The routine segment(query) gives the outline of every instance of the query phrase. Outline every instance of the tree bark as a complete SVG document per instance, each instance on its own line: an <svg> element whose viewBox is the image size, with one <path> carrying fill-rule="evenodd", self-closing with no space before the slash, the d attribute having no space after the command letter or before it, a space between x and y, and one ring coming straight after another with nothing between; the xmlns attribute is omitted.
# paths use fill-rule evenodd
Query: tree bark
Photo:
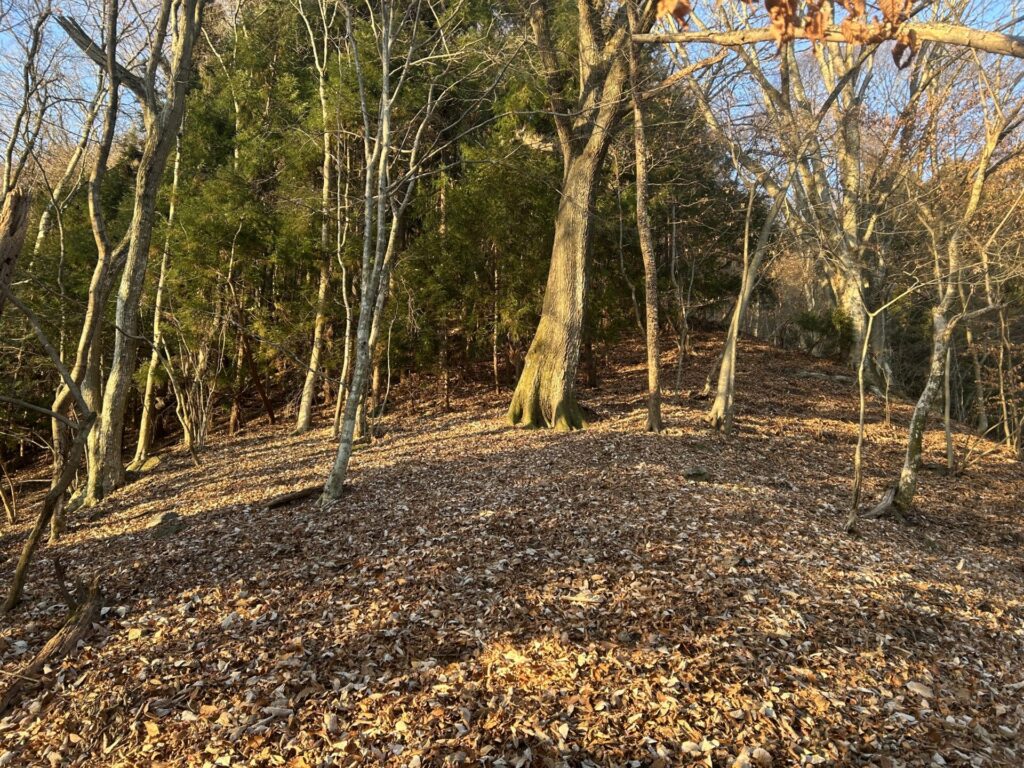
<svg viewBox="0 0 1024 768"><path fill-rule="evenodd" d="M782 195L777 196L765 222L762 226L753 254L750 253L750 230L756 187L752 182L746 216L741 286L731 318L719 364L716 395L707 418L709 425L728 434L732 431L736 363L739 333L762 263L767 251L774 222L782 207L784 199ZM709 390L710 376L704 388Z"/></svg>
<svg viewBox="0 0 1024 768"><path fill-rule="evenodd" d="M646 431L658 433L662 430L660 374L657 263L652 238L648 205L648 173L645 119L639 88L638 62L634 46L630 45L629 50L630 83L633 107L636 186L636 220L645 277L645 320L648 385ZM631 32L636 25L636 15L632 0L627 0L630 4L628 13Z"/></svg>
<svg viewBox="0 0 1024 768"><path fill-rule="evenodd" d="M576 402L574 382L578 363L587 283L587 264L590 246L592 206L596 195L597 177L607 146L590 149L571 159L567 168L555 224L555 234L540 323L525 359L523 369L508 411L509 421L515 425L530 427L552 427L558 430L572 430L584 427L583 414Z"/></svg>
<svg viewBox="0 0 1024 768"><path fill-rule="evenodd" d="M580 3L578 18L580 47L578 61L580 89L579 103L570 107L564 100L565 76L549 31L549 7L540 0L530 8L530 22L548 83L549 95L563 162L563 177L551 259L540 321L508 410L508 420L514 425L572 430L584 427L583 414L576 401L575 386L586 300L592 212L598 176L624 108L623 89L627 81L629 37L623 5L613 10L600 3ZM647 8L637 29L646 29L653 21L654 7Z"/></svg>
<svg viewBox="0 0 1024 768"><path fill-rule="evenodd" d="M17 261L22 249L28 226L31 196L20 188L16 187L5 196L0 214L0 316L2 316L8 290L13 280Z"/></svg>
<svg viewBox="0 0 1024 768"><path fill-rule="evenodd" d="M328 251L331 196L331 135L327 128L329 116L326 93L326 84L324 71L321 67L319 89L324 130L322 138L323 146L321 202L321 229L320 238L322 263L319 278L312 347L300 399L295 429L296 435L310 430L312 423L312 410L327 324L326 306L330 279L331 257Z"/></svg>
<svg viewBox="0 0 1024 768"><path fill-rule="evenodd" d="M116 62L116 41L104 51L91 40L77 23L65 17L59 17L60 24L85 54L107 69L107 74L133 91L142 108L145 136L136 177L132 219L126 236L127 248L116 304L114 350L104 392L97 438L98 467L91 474L87 498L96 501L124 483L125 475L122 454L124 416L137 353L139 312L153 229L156 194L181 124L190 77L193 47L200 27L205 0L185 0L172 8L171 0L164 0L150 42L161 47L170 36L170 53L167 57L162 50L150 50L143 77L135 74ZM167 64L169 85L165 97L159 101L155 87L159 62Z"/></svg>
<svg viewBox="0 0 1024 768"><path fill-rule="evenodd" d="M929 411L942 383L948 346L952 328L946 317L946 307L940 305L932 309L932 349L928 377L914 409L908 430L908 438L904 462L893 499L894 506L900 511L906 512L910 509L917 485L922 453L923 436Z"/></svg>
<svg viewBox="0 0 1024 768"><path fill-rule="evenodd" d="M164 239L159 276L155 295L151 354L148 368L136 449L131 466L138 467L145 462L152 444L154 428L156 373L160 363L159 347L162 339L162 309L170 256L170 233L174 222L180 163L180 136L176 146L166 232Z"/></svg>

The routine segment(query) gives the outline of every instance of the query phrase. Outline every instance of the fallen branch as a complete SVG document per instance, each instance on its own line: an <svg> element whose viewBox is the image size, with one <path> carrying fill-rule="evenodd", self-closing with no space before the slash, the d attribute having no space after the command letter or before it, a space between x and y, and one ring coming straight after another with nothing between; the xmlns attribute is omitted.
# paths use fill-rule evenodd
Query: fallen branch
<svg viewBox="0 0 1024 768"><path fill-rule="evenodd" d="M95 576L83 601L77 604L62 626L33 658L33 659L14 675L11 683L0 698L0 716L4 715L22 693L42 683L40 674L45 666L56 662L75 649L79 641L86 636L98 614L100 601L99 578Z"/></svg>
<svg viewBox="0 0 1024 768"><path fill-rule="evenodd" d="M296 491L289 492L272 498L264 504L264 508L268 510L288 505L293 502L309 498L323 493L323 485L321 484Z"/></svg>

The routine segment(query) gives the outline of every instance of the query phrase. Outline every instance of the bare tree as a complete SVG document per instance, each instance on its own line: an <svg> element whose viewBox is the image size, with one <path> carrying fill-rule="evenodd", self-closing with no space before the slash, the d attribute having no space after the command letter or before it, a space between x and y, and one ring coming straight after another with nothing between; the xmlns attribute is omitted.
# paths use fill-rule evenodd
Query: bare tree
<svg viewBox="0 0 1024 768"><path fill-rule="evenodd" d="M326 311L331 269L330 226L332 215L331 167L332 155L331 117L327 95L329 63L334 28L340 4L326 0L317 0L314 19L307 10L303 0L294 1L306 29L317 75L318 94L321 111L322 131L322 164L320 222L320 266L315 311L312 346L300 398L295 429L296 434L308 431L312 424L312 409L328 322Z"/></svg>
<svg viewBox="0 0 1024 768"><path fill-rule="evenodd" d="M892 508L902 513L910 510L915 495L922 458L923 437L929 411L946 375L947 357L955 329L961 322L998 309L993 303L987 302L977 309L970 309L960 299L964 283L980 272L982 285L991 278L980 255L975 263L968 260L965 246L981 205L986 185L998 167L1020 152L1020 147L1012 147L1000 156L1000 151L1024 121L1024 99L1020 95L1018 86L1024 81L1024 71L978 60L976 68L979 106L983 121L983 137L966 179L966 194L959 209L939 215L924 194L919 198L919 218L929 237L939 300L931 309L932 335L930 364L925 384L915 405L909 426L905 456L898 480L871 514L876 517ZM919 174L922 185L927 183L924 171ZM931 168L932 177L943 169Z"/></svg>
<svg viewBox="0 0 1024 768"><path fill-rule="evenodd" d="M44 46L46 26L51 14L49 0L39 7L31 5L0 8L0 22L10 30L7 43L13 50L12 71L4 71L0 86L10 90L10 107L4 111L0 137L3 141L3 167L0 182L0 314L26 237L31 199L29 188L22 185L24 175L41 135L46 114L53 105Z"/></svg>
<svg viewBox="0 0 1024 768"><path fill-rule="evenodd" d="M156 193L181 123L191 68L193 47L199 33L205 0L162 0L154 24L148 35L148 48L141 76L118 62L116 46L116 9L107 13L109 42L105 51L94 42L77 22L67 16L57 16L60 24L79 48L105 71L107 76L132 92L141 107L145 132L136 180L132 220L125 238L125 262L122 270L115 315L115 345L100 412L95 467L90 471L88 498L95 501L123 484L125 478L122 451L124 415L137 350L139 310L153 228ZM166 65L166 82L161 82L160 74ZM107 0L109 6L117 0Z"/></svg>
<svg viewBox="0 0 1024 768"><path fill-rule="evenodd" d="M372 46L368 57L358 44L353 27L355 14L349 6L344 6L347 49L358 86L363 142L362 246L358 318L355 335L351 382L347 391L340 425L337 455L324 488L323 500L326 504L341 497L380 330L391 275L398 256L401 226L419 179L430 172L450 140L438 124L442 108L452 100L454 92L467 77L481 74L475 66L466 74L459 67L470 56L471 44L455 50L446 43L459 22L458 6L449 9L442 17L427 0L404 3L393 0L378 0L367 7ZM407 106L412 115L396 122L395 109L412 75L424 76L422 100ZM380 96L375 107L370 103L370 78L379 83Z"/></svg>
<svg viewBox="0 0 1024 768"><path fill-rule="evenodd" d="M176 146L169 206L154 304L150 361L148 365L135 455L129 467L139 468L146 462L152 445L155 423L155 407L157 371L161 362L160 350L163 344L163 332L162 319L170 259L171 230L174 223L178 190L181 153L180 134Z"/></svg>

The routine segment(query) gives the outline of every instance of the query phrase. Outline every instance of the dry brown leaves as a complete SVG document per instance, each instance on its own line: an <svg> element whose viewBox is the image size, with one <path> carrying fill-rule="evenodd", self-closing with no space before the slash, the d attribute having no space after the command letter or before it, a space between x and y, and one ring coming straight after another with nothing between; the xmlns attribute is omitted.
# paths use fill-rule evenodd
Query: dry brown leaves
<svg viewBox="0 0 1024 768"><path fill-rule="evenodd" d="M846 14L840 22L837 30L843 41L857 45L862 45L890 40L896 42L891 53L897 67L901 69L907 67L920 46L913 30L902 29L902 25L908 20L911 7L911 0L878 0L878 8L882 14L882 19L868 20L866 0L838 0ZM829 29L824 0L762 0L775 43L780 47L798 37L804 37L816 44L825 40ZM658 0L657 18L672 15L684 29L693 6L689 0ZM749 5L758 5L761 0L742 0Z"/></svg>
<svg viewBox="0 0 1024 768"><path fill-rule="evenodd" d="M324 477L334 449L326 430L296 438L269 427L215 442L198 472L184 454L168 455L157 471L105 501L99 521L79 520L59 550L78 575L101 570L108 601L98 626L78 655L46 671L45 689L0 720L0 759L10 765L560 766L1021 765L1024 675L1024 568L1020 466L992 454L965 478L925 472L915 524L871 523L858 539L842 535L857 403L849 384L796 375L802 370L837 373L831 365L745 343L740 358L738 435L726 440L701 426L704 402L667 405L665 435L644 434L643 369L639 363L616 373L602 390L582 393L603 418L592 428L569 436L506 429L500 397L466 397L451 415L429 402L405 403L383 423L387 434L355 455L352 491L326 512L309 501L265 512L262 501ZM32 576L27 603L0 631L4 672L40 647L64 612L55 586L41 567ZM879 424L880 404L873 402L867 449L867 493L879 493L898 465L901 430ZM702 338L697 359L686 362L686 387L698 388L721 342ZM928 434L928 461L941 460L941 434ZM25 530L3 538L3 554L13 556ZM154 524L170 511L180 516L174 532Z"/></svg>

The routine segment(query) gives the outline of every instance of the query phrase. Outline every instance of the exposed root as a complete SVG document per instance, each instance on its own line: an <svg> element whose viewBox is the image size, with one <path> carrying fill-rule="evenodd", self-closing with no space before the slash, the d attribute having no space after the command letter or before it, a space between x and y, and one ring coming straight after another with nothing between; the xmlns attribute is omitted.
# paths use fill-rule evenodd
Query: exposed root
<svg viewBox="0 0 1024 768"><path fill-rule="evenodd" d="M24 692L34 689L43 682L41 674L44 667L53 664L75 649L79 641L86 636L99 612L100 601L99 578L95 577L82 598L74 607L63 625L34 657L31 661L14 674L12 681L0 697L0 716L4 715Z"/></svg>
<svg viewBox="0 0 1024 768"><path fill-rule="evenodd" d="M902 523L908 522L907 517L895 502L898 485L893 485L887 490L878 504L869 511L858 515L854 509L848 518L844 530L848 533L853 531L858 520L871 520L890 516Z"/></svg>
<svg viewBox="0 0 1024 768"><path fill-rule="evenodd" d="M546 396L541 389L539 381L535 380L528 384L522 379L514 394L508 412L508 420L511 425L527 428L551 428L557 431L571 431L584 428L587 422L583 410L578 404L572 393L561 392L555 397Z"/></svg>

